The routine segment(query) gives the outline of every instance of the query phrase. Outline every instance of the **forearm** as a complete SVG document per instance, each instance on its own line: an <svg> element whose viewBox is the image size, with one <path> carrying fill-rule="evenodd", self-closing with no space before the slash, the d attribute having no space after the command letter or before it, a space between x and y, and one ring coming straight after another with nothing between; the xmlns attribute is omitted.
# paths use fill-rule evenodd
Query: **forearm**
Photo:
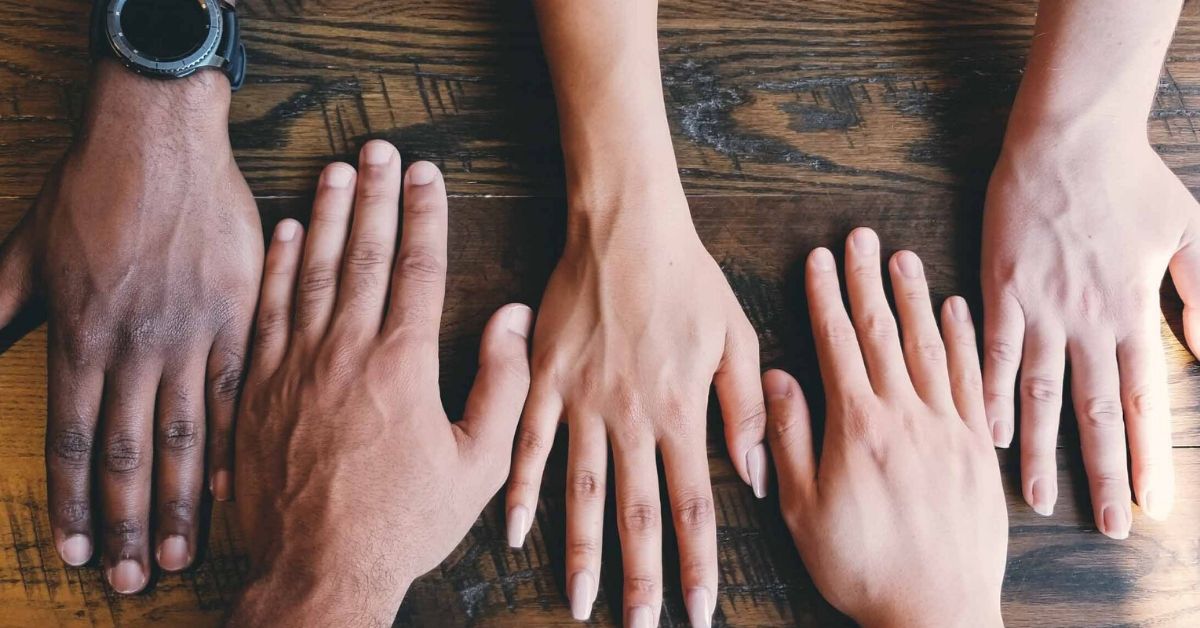
<svg viewBox="0 0 1200 628"><path fill-rule="evenodd" d="M1040 4L1034 38L1027 66L1009 123L1010 139L1050 131L1057 133L1076 129L1086 133L1101 131L1106 137L1118 134L1144 137L1146 122L1157 86L1161 66L1180 13L1183 0L1149 0L1142 2L1123 0L1043 0Z"/></svg>
<svg viewBox="0 0 1200 628"><path fill-rule="evenodd" d="M541 34L555 89L572 211L600 212L628 205L614 201L619 198L672 194L683 199L663 99L657 40L657 2L646 0L607 0L603 2L581 2L577 0L537 0L536 6ZM637 211L670 211L642 206Z"/></svg>

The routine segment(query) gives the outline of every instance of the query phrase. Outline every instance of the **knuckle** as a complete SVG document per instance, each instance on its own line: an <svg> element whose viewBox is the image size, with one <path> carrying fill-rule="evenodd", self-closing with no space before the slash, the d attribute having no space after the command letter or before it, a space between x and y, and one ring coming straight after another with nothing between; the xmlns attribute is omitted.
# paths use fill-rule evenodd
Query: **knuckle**
<svg viewBox="0 0 1200 628"><path fill-rule="evenodd" d="M143 466L144 458L144 449L138 439L126 434L117 434L108 440L105 446L104 455L105 468L111 473L118 474L131 474Z"/></svg>
<svg viewBox="0 0 1200 628"><path fill-rule="evenodd" d="M1133 416L1149 419L1163 411L1162 405L1156 396L1150 390L1143 388L1134 388L1128 395L1128 402L1129 411Z"/></svg>
<svg viewBox="0 0 1200 628"><path fill-rule="evenodd" d="M599 544L596 539L589 537L577 538L571 540L568 545L568 553L578 559L588 559L599 553Z"/></svg>
<svg viewBox="0 0 1200 628"><path fill-rule="evenodd" d="M145 525L139 519L120 519L107 525L106 530L109 537L122 543L128 545L136 544L142 540L145 534Z"/></svg>
<svg viewBox="0 0 1200 628"><path fill-rule="evenodd" d="M191 524L195 516L196 510L196 506L195 502L189 499L179 499L169 501L163 504L160 509L159 515L161 519L176 523Z"/></svg>
<svg viewBox="0 0 1200 628"><path fill-rule="evenodd" d="M378 271L389 262L389 253L379 241L372 239L365 238L356 241L352 244L346 258L346 265L349 272L362 273L372 273Z"/></svg>
<svg viewBox="0 0 1200 628"><path fill-rule="evenodd" d="M76 428L72 428L55 432L51 439L50 448L53 457L61 463L71 467L83 467L88 465L92 456L93 438L91 432Z"/></svg>
<svg viewBox="0 0 1200 628"><path fill-rule="evenodd" d="M519 457L527 459L536 459L541 457L547 451L549 444L543 437L534 430L530 429L522 429L518 437L517 444L517 452Z"/></svg>
<svg viewBox="0 0 1200 628"><path fill-rule="evenodd" d="M941 363L946 361L945 349L941 341L935 338L929 337L916 339L910 346L910 352L927 362Z"/></svg>
<svg viewBox="0 0 1200 628"><path fill-rule="evenodd" d="M743 434L748 434L757 435L761 434L765 428L767 414L765 405L763 401L753 401L742 409L737 425L739 432Z"/></svg>
<svg viewBox="0 0 1200 628"><path fill-rule="evenodd" d="M214 374L210 383L213 398L218 403L232 403L236 400L244 378L244 365L241 356L228 356L225 364Z"/></svg>
<svg viewBox="0 0 1200 628"><path fill-rule="evenodd" d="M645 576L627 575L625 579L626 592L629 593L651 596L657 593L658 589L657 579Z"/></svg>
<svg viewBox="0 0 1200 628"><path fill-rule="evenodd" d="M439 256L429 249L422 247L413 247L402 252L398 266L401 275L405 280L428 283L432 283L441 280L445 272L444 265Z"/></svg>
<svg viewBox="0 0 1200 628"><path fill-rule="evenodd" d="M1122 409L1118 399L1108 395L1103 395L1090 398L1085 402L1080 420L1084 422L1086 426L1096 430L1106 430L1123 429Z"/></svg>
<svg viewBox="0 0 1200 628"><path fill-rule="evenodd" d="M160 444L166 450L180 452L192 450L198 442L198 427L195 421L188 420L175 420L167 423L160 428Z"/></svg>
<svg viewBox="0 0 1200 628"><path fill-rule="evenodd" d="M61 524L77 524L82 523L88 520L90 516L90 505L87 500L75 499L70 499L58 503L55 507L55 512Z"/></svg>
<svg viewBox="0 0 1200 628"><path fill-rule="evenodd" d="M864 315L859 325L859 332L863 337L879 340L887 340L893 338L897 334L895 321L890 313L878 312L871 312Z"/></svg>
<svg viewBox="0 0 1200 628"><path fill-rule="evenodd" d="M327 263L314 264L303 271L299 283L299 292L301 299L310 298L316 295L325 295L331 293L335 288L337 281L337 271L335 267Z"/></svg>
<svg viewBox="0 0 1200 628"><path fill-rule="evenodd" d="M994 364L1005 365L1014 365L1018 363L1021 355L1021 348L1017 343L1003 339L992 339L985 348L986 358Z"/></svg>
<svg viewBox="0 0 1200 628"><path fill-rule="evenodd" d="M1050 404L1059 402L1062 394L1062 383L1058 380L1053 378L1037 376L1030 376L1022 379L1022 393L1027 402Z"/></svg>
<svg viewBox="0 0 1200 628"><path fill-rule="evenodd" d="M289 314L284 308L271 308L262 310L259 315L257 326L257 336L258 344L260 345L269 340L273 341L283 335L289 321Z"/></svg>
<svg viewBox="0 0 1200 628"><path fill-rule="evenodd" d="M646 533L658 527L658 507L647 502L635 502L622 506L620 514L620 520L624 529L629 532L636 533Z"/></svg>
<svg viewBox="0 0 1200 628"><path fill-rule="evenodd" d="M680 528L687 531L695 531L704 529L710 526L714 520L714 513L712 500L704 496L691 496L683 499L676 507L676 519Z"/></svg>
<svg viewBox="0 0 1200 628"><path fill-rule="evenodd" d="M569 499L593 501L603 499L605 492L605 481L601 476L591 471L581 470L573 473L569 484Z"/></svg>
<svg viewBox="0 0 1200 628"><path fill-rule="evenodd" d="M819 325L817 332L818 339L832 345L847 345L856 341L856 335L852 327L840 321L836 322L830 322Z"/></svg>

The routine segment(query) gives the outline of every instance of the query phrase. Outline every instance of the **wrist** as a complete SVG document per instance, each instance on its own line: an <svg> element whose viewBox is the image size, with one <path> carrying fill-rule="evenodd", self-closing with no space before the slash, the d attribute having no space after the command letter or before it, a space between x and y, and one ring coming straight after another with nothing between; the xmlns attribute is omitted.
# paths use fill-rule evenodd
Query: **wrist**
<svg viewBox="0 0 1200 628"><path fill-rule="evenodd" d="M204 69L182 79L161 80L138 75L111 58L101 58L94 64L84 124L85 137L97 135L141 133L151 137L171 138L173 143L191 140L210 142L212 138L228 138L228 119L231 91L228 79L222 72Z"/></svg>
<svg viewBox="0 0 1200 628"><path fill-rule="evenodd" d="M631 176L623 182L603 183L592 182L584 188L569 191L568 203L567 242L569 247L585 244L591 246L612 244L626 248L660 244L665 240L683 237L697 238L688 203L678 179L652 180Z"/></svg>

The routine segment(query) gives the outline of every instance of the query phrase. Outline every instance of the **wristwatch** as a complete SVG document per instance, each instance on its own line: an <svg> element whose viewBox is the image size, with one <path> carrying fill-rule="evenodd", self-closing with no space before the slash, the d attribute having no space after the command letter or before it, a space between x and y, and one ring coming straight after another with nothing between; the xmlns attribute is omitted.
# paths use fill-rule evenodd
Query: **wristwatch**
<svg viewBox="0 0 1200 628"><path fill-rule="evenodd" d="M245 50L241 40L235 8L218 0L94 0L91 24L91 46L93 58L114 57L135 73L159 79L177 79L189 76L200 69L213 68L226 72L234 92L241 87L245 76Z"/></svg>

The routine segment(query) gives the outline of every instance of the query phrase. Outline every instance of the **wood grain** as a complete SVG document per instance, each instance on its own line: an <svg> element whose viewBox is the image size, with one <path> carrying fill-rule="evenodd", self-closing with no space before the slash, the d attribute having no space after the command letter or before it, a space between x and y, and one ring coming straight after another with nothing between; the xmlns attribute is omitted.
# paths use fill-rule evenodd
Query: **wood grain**
<svg viewBox="0 0 1200 628"><path fill-rule="evenodd" d="M741 0L663 0L660 17L664 87L679 160L700 234L725 271L762 339L763 364L790 368L810 391L819 390L798 265L812 246L834 246L857 224L877 228L887 249L911 248L923 257L936 299L965 293L978 317L978 247L983 193L1031 35L1035 4L1030 0ZM350 158L366 138L385 137L401 146L405 159L428 158L444 167L452 195L450 283L442 340L441 383L449 412L457 415L473 376L479 333L489 313L509 300L536 303L562 244L562 171L552 96L528 4L495 0L241 0L252 74L234 101L231 135L239 161L260 202L266 229L286 215L305 219L316 171L330 160ZM1109 541L1094 531L1072 421L1066 418L1059 458L1060 502L1054 518L1037 517L1020 499L1015 452L999 452L1012 514L1004 615L1011 626L1192 626L1200 624L1200 382L1197 365L1181 344L1180 305L1168 286L1163 295L1163 339L1169 355L1178 491L1176 511L1168 523L1154 523L1135 510L1134 534L1125 542ZM98 568L65 569L50 543L42 455L45 407L44 330L37 329L0 356L0 529L0 625L216 625L238 589L246 567L229 513L218 504L201 563L186 574L157 578L147 594L127 599L109 592ZM86 2L80 0L0 1L0 234L8 231L38 193L43 177L71 141L86 97ZM521 553L505 548L501 510L493 504L444 566L415 584L396 621L399 626L573 626L564 598L562 448L552 457L534 531ZM757 503L735 477L718 436L710 441L722 563L718 626L842 625L846 622L817 595L793 550L772 499ZM1149 129L1153 143L1194 192L1200 191L1200 144L1192 105L1200 94L1200 12L1190 3L1166 62ZM613 625L620 612L619 550L610 516L596 623ZM674 578L669 575L663 626L687 624ZM667 538L668 575L678 559ZM721 433L714 410L709 431Z"/></svg>

